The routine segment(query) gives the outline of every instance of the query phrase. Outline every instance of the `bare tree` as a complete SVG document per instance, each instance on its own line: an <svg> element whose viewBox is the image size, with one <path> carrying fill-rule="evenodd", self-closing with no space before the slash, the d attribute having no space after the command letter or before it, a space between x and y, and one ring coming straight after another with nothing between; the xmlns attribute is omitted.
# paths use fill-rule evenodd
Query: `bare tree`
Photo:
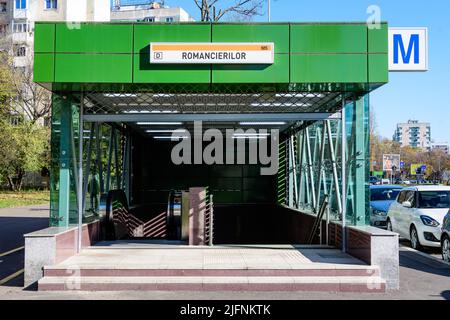
<svg viewBox="0 0 450 320"><path fill-rule="evenodd" d="M0 49L3 53L0 57L0 63L5 67L9 69L9 82L14 92L14 99L11 100L10 107L10 112L22 115L34 123L50 115L51 107L51 93L33 81L33 54L25 52L32 49L29 46L18 44L12 42L12 37L8 35L4 35L0 40ZM18 53L23 54L21 58L22 62L20 66L16 65L14 58Z"/></svg>
<svg viewBox="0 0 450 320"><path fill-rule="evenodd" d="M227 14L233 13L242 17L250 18L254 16L259 15L263 4L267 0L233 0L229 1L223 0L194 0L201 13L201 21L205 21L216 22L223 18Z"/></svg>

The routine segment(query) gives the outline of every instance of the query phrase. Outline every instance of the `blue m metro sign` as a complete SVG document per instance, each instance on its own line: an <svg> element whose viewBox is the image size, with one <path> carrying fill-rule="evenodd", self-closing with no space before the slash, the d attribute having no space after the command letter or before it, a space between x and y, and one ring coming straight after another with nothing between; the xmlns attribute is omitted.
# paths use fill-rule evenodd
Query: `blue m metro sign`
<svg viewBox="0 0 450 320"><path fill-rule="evenodd" d="M394 64L399 64L399 54L400 52L403 63L409 64L411 59L412 53L414 58L413 61L414 64L419 64L419 34L414 34L410 35L409 42L407 50L405 50L405 45L403 40L403 36L400 34L394 34L393 38L394 44Z"/></svg>
<svg viewBox="0 0 450 320"><path fill-rule="evenodd" d="M409 28L389 28L389 71L426 71L428 67L427 56L427 28L421 28L413 29Z"/></svg>

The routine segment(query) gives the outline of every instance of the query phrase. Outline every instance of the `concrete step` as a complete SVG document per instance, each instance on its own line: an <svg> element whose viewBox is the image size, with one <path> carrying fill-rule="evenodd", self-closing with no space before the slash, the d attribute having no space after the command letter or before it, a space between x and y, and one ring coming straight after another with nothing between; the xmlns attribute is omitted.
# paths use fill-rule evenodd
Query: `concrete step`
<svg viewBox="0 0 450 320"><path fill-rule="evenodd" d="M101 266L76 266L72 267L60 265L44 267L44 277L65 277L74 275L84 277L182 277L218 277L222 276L233 277L259 277L263 276L270 277L358 277L379 276L379 268L375 266L343 266L341 267L331 266L296 268L269 268L265 269L237 268L222 269L218 268L171 268L163 269L155 266L141 267L131 267L125 268L121 267Z"/></svg>
<svg viewBox="0 0 450 320"><path fill-rule="evenodd" d="M238 291L311 291L344 292L385 292L386 284L384 280L377 276L355 277L337 277L313 276L291 277L286 276L270 277L259 276L245 277L240 276L230 277L206 277L176 276L166 277L162 276L154 277L136 277L132 276L124 277L94 277L72 276L47 276L38 281L38 288L42 291L62 291L67 290L100 291L141 290L164 290L221 291L225 290Z"/></svg>

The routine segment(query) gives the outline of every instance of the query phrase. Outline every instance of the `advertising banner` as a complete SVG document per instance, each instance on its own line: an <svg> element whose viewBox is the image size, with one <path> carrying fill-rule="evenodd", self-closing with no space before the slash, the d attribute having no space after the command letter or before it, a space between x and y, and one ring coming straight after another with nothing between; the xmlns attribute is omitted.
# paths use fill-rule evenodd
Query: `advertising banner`
<svg viewBox="0 0 450 320"><path fill-rule="evenodd" d="M383 154L383 171L394 171L392 170L397 171L400 169L400 155L398 154Z"/></svg>

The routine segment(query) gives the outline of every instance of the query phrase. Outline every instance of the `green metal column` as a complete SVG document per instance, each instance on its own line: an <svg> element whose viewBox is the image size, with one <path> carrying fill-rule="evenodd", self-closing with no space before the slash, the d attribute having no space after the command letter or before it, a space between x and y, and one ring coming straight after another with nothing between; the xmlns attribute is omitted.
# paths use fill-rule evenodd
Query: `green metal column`
<svg viewBox="0 0 450 320"><path fill-rule="evenodd" d="M70 194L70 167L71 159L72 129L72 112L70 96L55 96L53 103L60 103L60 134L59 157L59 202L58 207L59 217L58 226L69 226Z"/></svg>
<svg viewBox="0 0 450 320"><path fill-rule="evenodd" d="M352 132L355 145L354 143L353 155L354 159L348 159L352 161L354 177L353 175L354 182L354 209L352 223L354 225L365 225L367 221L366 217L368 217L368 194L367 190L368 186L367 182L369 173L368 170L367 159L369 159L370 149L369 151L370 145L368 139L368 115L369 111L368 96L363 97L353 101L353 107L353 123L354 130Z"/></svg>

